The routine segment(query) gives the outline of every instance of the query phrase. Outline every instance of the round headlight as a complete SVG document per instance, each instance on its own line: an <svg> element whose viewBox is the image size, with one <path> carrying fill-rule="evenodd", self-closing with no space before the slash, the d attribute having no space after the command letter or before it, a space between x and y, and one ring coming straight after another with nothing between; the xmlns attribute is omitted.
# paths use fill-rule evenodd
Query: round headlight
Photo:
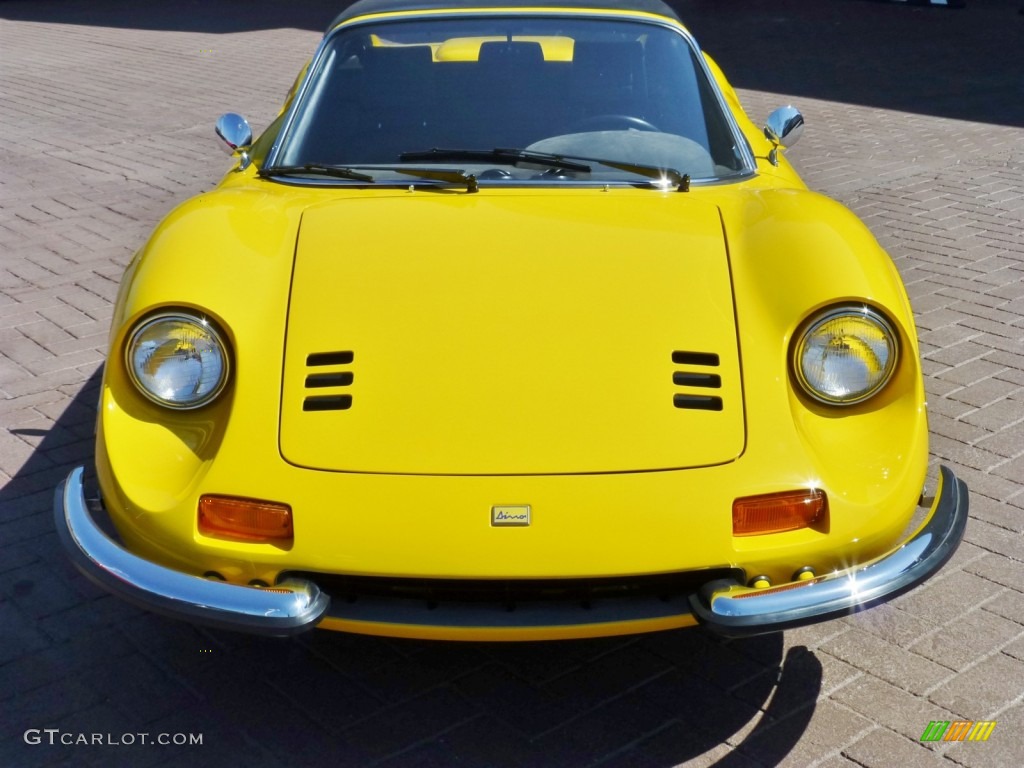
<svg viewBox="0 0 1024 768"><path fill-rule="evenodd" d="M165 314L145 320L131 333L126 350L126 364L130 377L140 392L155 403L171 408L186 409L197 408L210 402L221 392L227 380L228 358L225 346L215 328L204 319L183 314Z"/></svg>
<svg viewBox="0 0 1024 768"><path fill-rule="evenodd" d="M842 405L859 403L871 397L885 385L894 370L898 352L897 337L888 321L877 312L867 307L840 307L826 311L811 322L795 346L793 363L796 379L809 396L824 403Z"/></svg>

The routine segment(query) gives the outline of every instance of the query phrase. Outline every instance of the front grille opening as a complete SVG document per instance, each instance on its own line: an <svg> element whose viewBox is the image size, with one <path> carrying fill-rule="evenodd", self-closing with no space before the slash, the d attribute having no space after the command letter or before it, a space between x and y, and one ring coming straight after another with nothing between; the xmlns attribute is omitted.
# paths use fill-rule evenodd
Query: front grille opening
<svg viewBox="0 0 1024 768"><path fill-rule="evenodd" d="M430 612L455 604L462 606L470 604L479 609L511 613L526 605L550 604L565 607L573 606L582 611L589 611L600 607L602 603L622 600L670 602L686 598L708 582L721 579L732 579L744 584L745 574L741 569L720 568L667 574L579 579L413 579L386 577L349 576L311 572L287 572L280 575L279 580L294 577L311 581L334 600L351 605L365 600L415 604Z"/></svg>

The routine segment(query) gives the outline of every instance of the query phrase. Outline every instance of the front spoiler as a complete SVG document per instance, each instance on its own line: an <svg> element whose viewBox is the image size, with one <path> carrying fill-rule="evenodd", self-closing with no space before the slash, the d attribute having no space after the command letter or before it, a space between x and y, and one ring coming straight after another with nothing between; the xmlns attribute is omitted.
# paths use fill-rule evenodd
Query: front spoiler
<svg viewBox="0 0 1024 768"><path fill-rule="evenodd" d="M288 636L311 629L319 622L331 601L314 583L302 580L290 580L267 589L236 585L186 574L160 566L130 553L110 538L97 524L89 512L83 489L83 468L77 467L55 491L55 520L57 533L75 566L94 583L140 607L174 618L218 628L274 636Z"/></svg>
<svg viewBox="0 0 1024 768"><path fill-rule="evenodd" d="M941 467L938 490L928 517L911 537L893 550L868 562L802 582L795 582L765 589L750 589L735 582L721 581L710 583L690 599L691 609L701 624L722 635L740 637L778 631L843 616L893 598L911 589L934 575L951 557L962 539L968 517L968 487L946 467Z"/></svg>

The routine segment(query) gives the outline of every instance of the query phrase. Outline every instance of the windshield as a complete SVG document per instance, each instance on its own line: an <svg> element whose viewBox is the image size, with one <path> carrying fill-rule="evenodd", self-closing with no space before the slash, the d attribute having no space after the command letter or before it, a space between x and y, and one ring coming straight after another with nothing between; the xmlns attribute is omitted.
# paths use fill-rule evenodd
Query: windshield
<svg viewBox="0 0 1024 768"><path fill-rule="evenodd" d="M434 18L352 25L338 30L326 40L273 160L273 168L289 169L289 175L326 177L325 168L366 171L375 181L432 178L419 171L441 167L485 181L534 181L636 182L656 176L631 166L668 169L696 180L726 178L747 172L735 133L688 40L673 28L651 23L552 16L520 17L483 16ZM559 157L587 160L560 166ZM329 177L332 183L353 183L353 178L338 182L338 172Z"/></svg>

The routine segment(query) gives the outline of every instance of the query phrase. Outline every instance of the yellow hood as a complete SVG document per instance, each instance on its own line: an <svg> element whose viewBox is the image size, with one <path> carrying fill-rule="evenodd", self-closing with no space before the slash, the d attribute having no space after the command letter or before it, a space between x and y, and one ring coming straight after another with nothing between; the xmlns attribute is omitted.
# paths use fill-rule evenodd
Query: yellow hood
<svg viewBox="0 0 1024 768"><path fill-rule="evenodd" d="M537 474L639 471L712 465L732 461L744 450L745 428L730 275L718 209L689 195L649 191L484 192L420 192L349 199L313 207L303 215L297 244L286 341L280 437L282 456L296 465L331 471L424 474Z"/></svg>

